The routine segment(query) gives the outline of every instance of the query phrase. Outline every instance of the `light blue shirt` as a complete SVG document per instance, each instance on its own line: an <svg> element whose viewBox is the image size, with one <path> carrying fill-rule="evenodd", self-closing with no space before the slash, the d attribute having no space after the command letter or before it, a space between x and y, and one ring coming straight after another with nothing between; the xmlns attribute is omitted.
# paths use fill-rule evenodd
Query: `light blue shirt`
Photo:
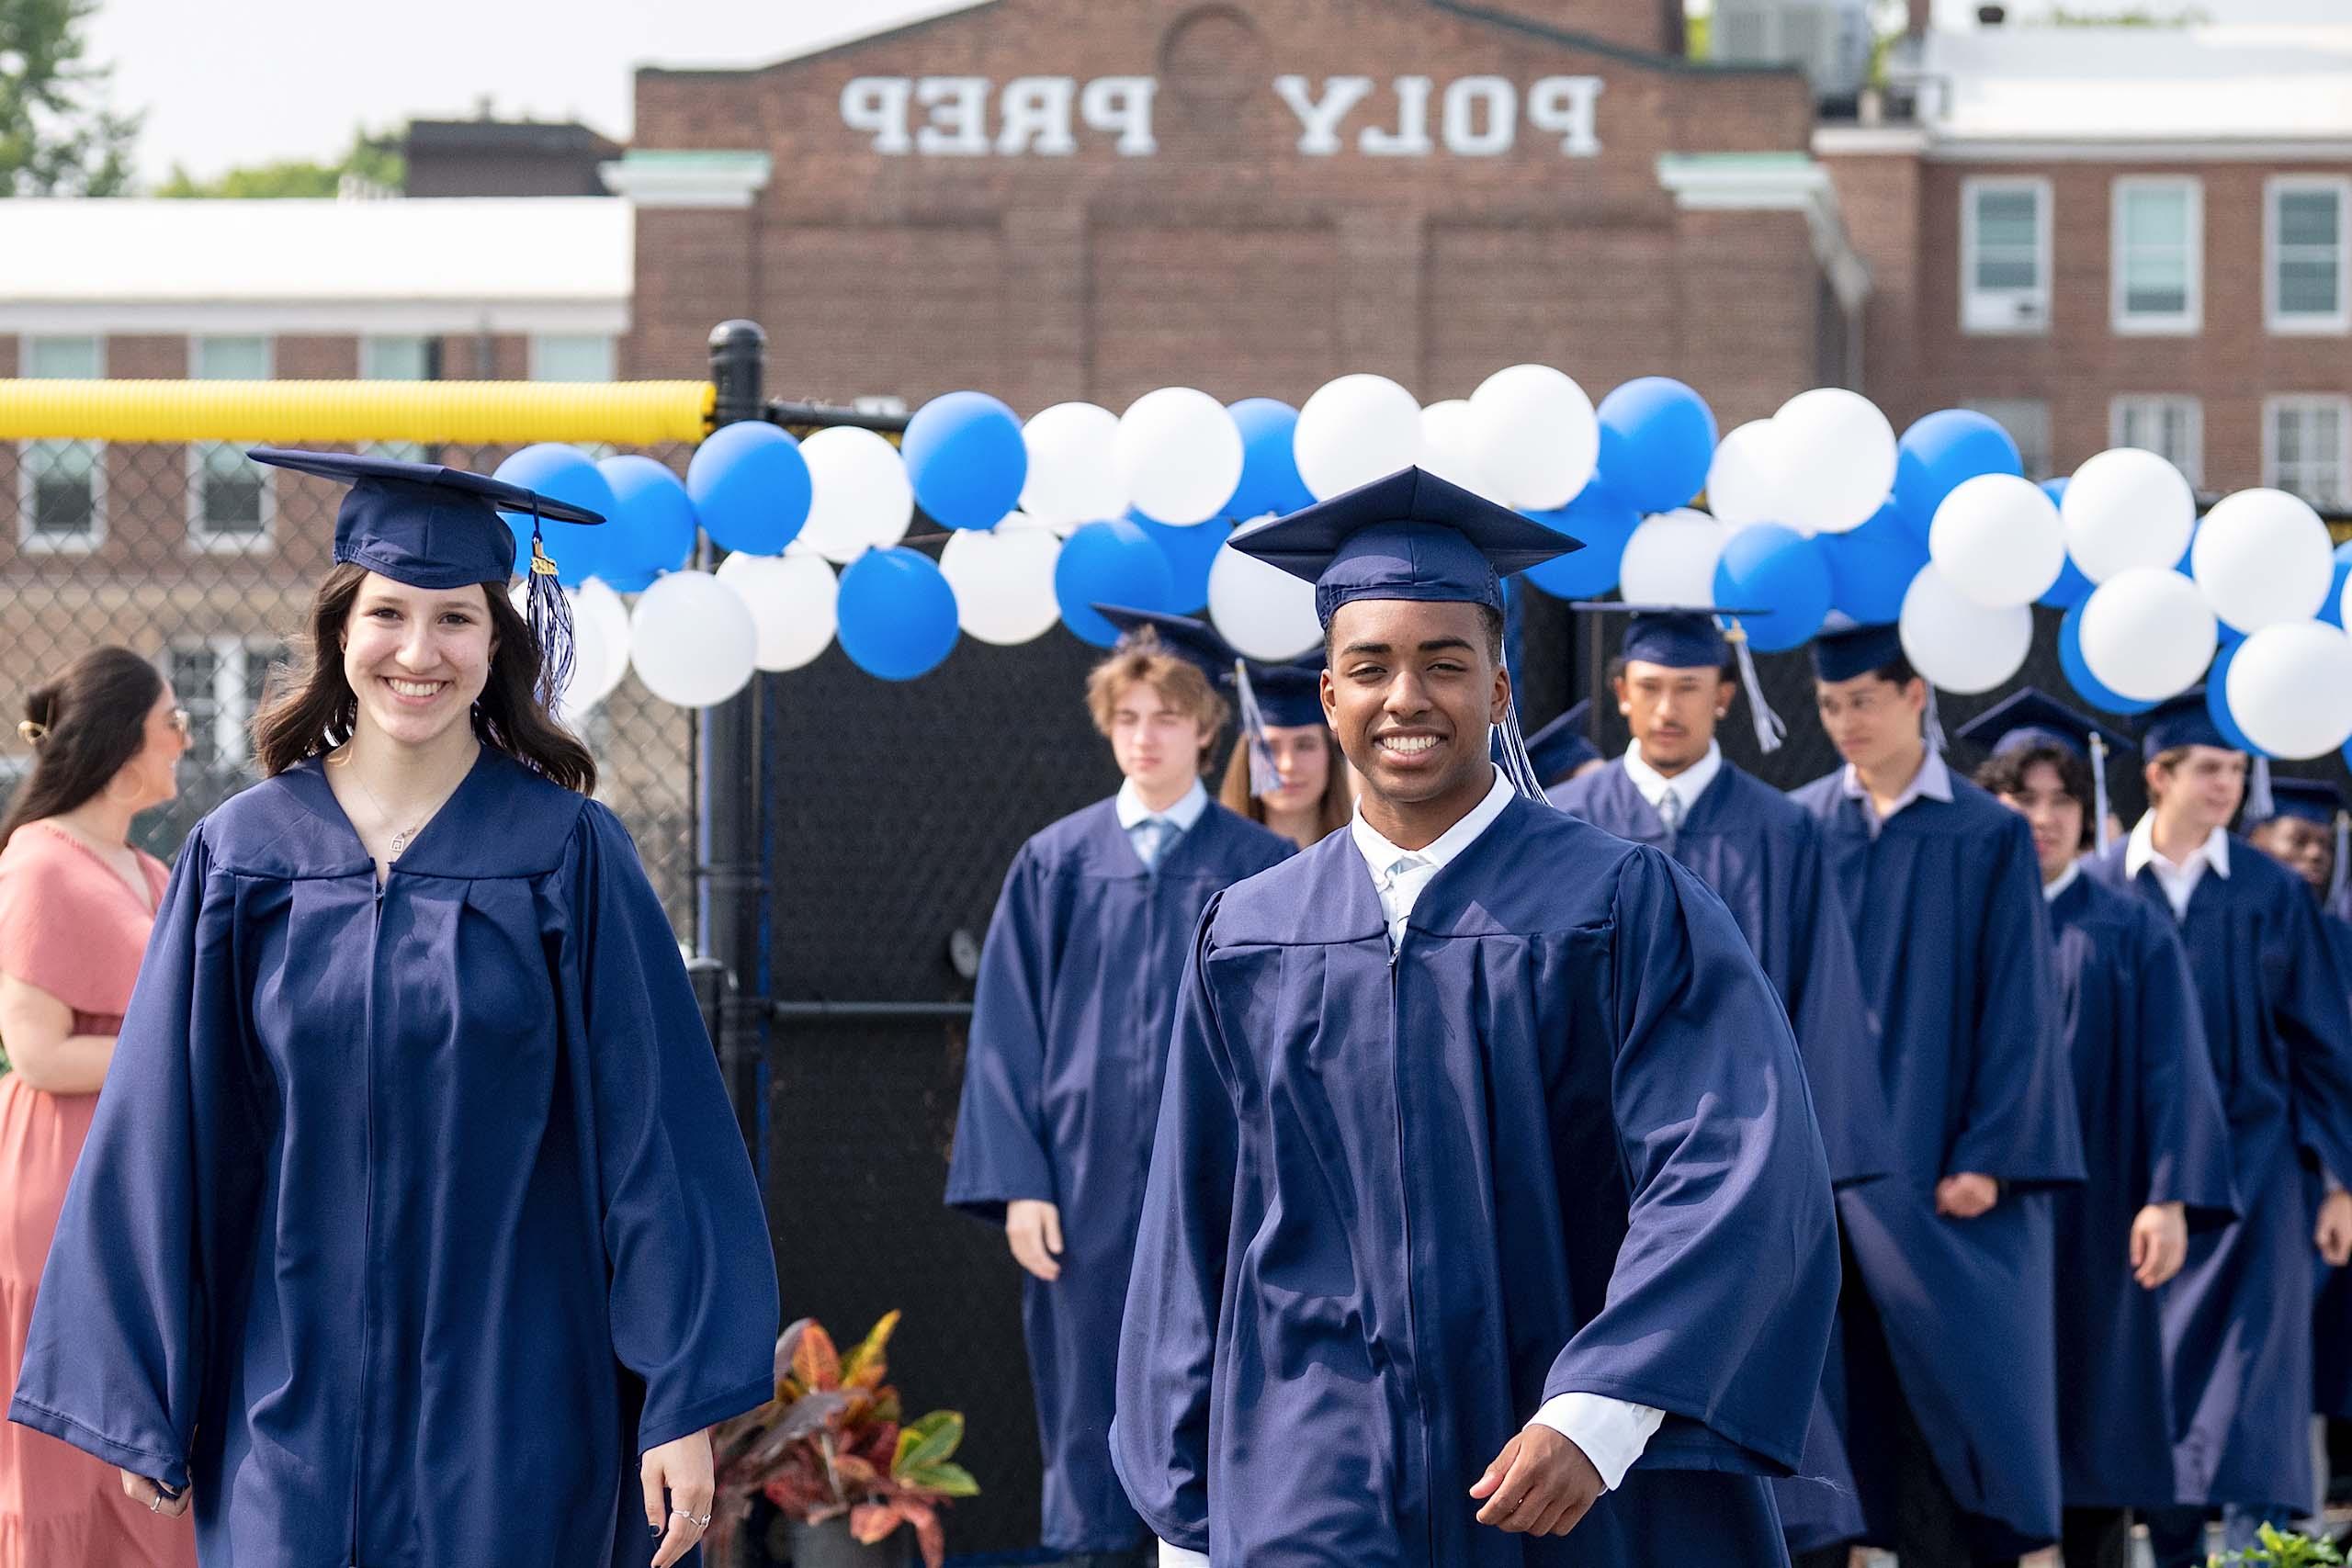
<svg viewBox="0 0 2352 1568"><path fill-rule="evenodd" d="M1124 782L1114 805L1117 818L1147 869L1156 869L1157 861L1179 835L1193 829L1210 804L1204 784L1196 778L1188 792L1164 812L1155 814L1144 804L1132 781Z"/></svg>

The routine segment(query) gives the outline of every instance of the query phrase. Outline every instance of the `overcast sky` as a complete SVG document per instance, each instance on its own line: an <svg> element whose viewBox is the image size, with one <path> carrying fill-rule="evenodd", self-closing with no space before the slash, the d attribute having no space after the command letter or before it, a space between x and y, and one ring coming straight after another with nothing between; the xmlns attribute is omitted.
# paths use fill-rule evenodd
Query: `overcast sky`
<svg viewBox="0 0 2352 1568"><path fill-rule="evenodd" d="M803 49L969 5L972 0L569 0L560 8L537 0L399 0L379 8L336 0L104 0L92 24L93 55L115 65L115 104L147 112L138 156L142 177L160 180L176 162L200 176L278 157L330 158L342 151L356 124L380 130L415 117L470 116L486 95L501 117L577 118L618 139L628 136L632 69L639 64L758 65ZM2213 19L2340 19L2352 0L2195 0L2196 8ZM1976 0L1936 0L1939 22L1971 23ZM2044 8L2050 0L2014 0L2013 15ZM2141 0L2153 11L2177 9L2175 0ZM2124 0L2073 0L2078 9Z"/></svg>

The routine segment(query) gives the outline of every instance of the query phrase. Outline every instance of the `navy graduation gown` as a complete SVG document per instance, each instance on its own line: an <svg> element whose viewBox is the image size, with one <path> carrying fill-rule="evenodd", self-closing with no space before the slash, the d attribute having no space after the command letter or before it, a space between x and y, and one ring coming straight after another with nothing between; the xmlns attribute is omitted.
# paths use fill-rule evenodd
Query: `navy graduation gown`
<svg viewBox="0 0 2352 1568"><path fill-rule="evenodd" d="M1376 891L1351 836L1340 833L1220 897L1203 923L1178 1014L1121 1348L1114 1455L1131 1498L1159 1538L1249 1568L1476 1568L1781 1562L1780 1524L1764 1481L1797 1461L1836 1292L1836 1253L1826 1160L1786 1016L1720 900L1671 860L1518 798L1491 827L1427 883L1393 961ZM1577 1390L1647 1404L1668 1415L1636 1467L1566 1539L1511 1535L1477 1523L1470 1484L1550 1396Z"/></svg>
<svg viewBox="0 0 2352 1568"><path fill-rule="evenodd" d="M2164 1311L2177 1411L2176 1480L2182 1500L2306 1508L2313 1490L2305 1423L2313 1382L2311 1325L2316 1254L2312 1238L2319 1167L2352 1171L2352 1011L2327 950L2317 907L2302 881L2239 839L2231 841L2229 875L2201 875L2177 927L2197 987L2208 1043L2231 1131L2233 1179L2242 1219L2221 1231L2192 1236L2186 1268L2166 1289ZM2124 842L2087 863L2109 886L2130 888L2170 919L2172 909L2152 868L2126 881Z"/></svg>
<svg viewBox="0 0 2352 1568"><path fill-rule="evenodd" d="M2314 1318L2314 1412L2340 1419L2352 1419L2352 1269L2331 1269L2318 1265L2319 1294ZM2352 923L2330 911L2323 915L2322 927L2344 988L2352 991Z"/></svg>
<svg viewBox="0 0 2352 1568"><path fill-rule="evenodd" d="M644 1566L652 1555L637 1472L639 1453L758 1405L769 1396L777 1304L773 1257L755 1183L673 935L624 829L609 812L486 747L464 783L393 867L384 888L314 760L235 796L198 824L180 852L43 1280L11 1416L128 1470L193 1490L198 1558L209 1568L267 1564Z"/></svg>
<svg viewBox="0 0 2352 1568"><path fill-rule="evenodd" d="M1171 840L1148 873L1107 799L1051 825L1026 842L1011 867L984 945L945 1201L998 1225L1012 1199L1056 1202L1065 1247L1054 1283L1023 1274L1024 1329L1044 1455L1043 1542L1064 1552L1111 1551L1133 1546L1142 1528L1110 1467L1108 1441L1117 1338L1173 1013L1193 931L1216 892L1290 855L1291 842L1212 802L1192 828Z"/></svg>
<svg viewBox="0 0 2352 1568"><path fill-rule="evenodd" d="M2164 914L2086 875L2079 875L2048 906L2055 936L2061 1017L2071 1059L2087 1171L2086 1184L2055 1194L2058 1279L2056 1296L2061 1455L2064 1503L2075 1507L2143 1507L2172 1503L2175 1486L2171 1438L2176 1423L2162 1333L2161 1296L2133 1280L2128 1240L2136 1214L2145 1205L2181 1202L2193 1233L2225 1225L2234 1215L2227 1129L2186 957Z"/></svg>
<svg viewBox="0 0 2352 1568"><path fill-rule="evenodd" d="M2056 1020L2053 963L2038 867L2026 822L1981 789L1955 776L1951 802L1918 798L1871 835L1865 804L1844 796L1842 771L1802 788L1792 797L1820 822L1832 874L1852 928L1866 992L1880 1024L1883 1079L1899 1168L1894 1176L1841 1191L1838 1216L1868 1302L1849 1304L1875 1321L1848 1325L1843 1409L1837 1412L1872 1540L1893 1543L1893 1397L1905 1398L1958 1504L1973 1518L1978 1551L2001 1556L2057 1538L2060 1520L2053 1332L2051 1186L2082 1179L2081 1139ZM1938 1216L1933 1190L1940 1179L1965 1171L1996 1178L2006 1190L1993 1211L1970 1221Z"/></svg>

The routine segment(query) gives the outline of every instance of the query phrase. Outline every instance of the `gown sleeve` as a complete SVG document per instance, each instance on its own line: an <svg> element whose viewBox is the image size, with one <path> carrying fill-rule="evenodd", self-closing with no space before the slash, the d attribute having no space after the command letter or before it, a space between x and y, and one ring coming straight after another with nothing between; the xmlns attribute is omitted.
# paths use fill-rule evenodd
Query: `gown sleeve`
<svg viewBox="0 0 2352 1568"><path fill-rule="evenodd" d="M2134 968L2141 1100L2150 1178L2144 1204L2183 1203L2190 1229L2206 1229L2226 1223L2238 1214L2226 1115L2212 1069L2200 1006L2181 942L2169 924L2136 898L2131 907L2139 918Z"/></svg>
<svg viewBox="0 0 2352 1568"><path fill-rule="evenodd" d="M2086 1175L2069 1062L2059 1035L2055 952L2030 828L2014 814L2003 825L2002 842L1989 846L1978 947L1974 1021L1962 1123L1942 1163L1942 1174L1977 1173L2014 1186L2080 1182ZM1964 889L1952 889L1946 898L1965 897Z"/></svg>
<svg viewBox="0 0 2352 1568"><path fill-rule="evenodd" d="M1118 1350L1115 1413L1111 1438L1113 1464L1136 1510L1161 1541L1198 1552L1207 1551L1210 1383L1224 1285L1240 1140L1232 1064L1205 981L1204 965L1220 895L1211 899L1198 931L1179 1000Z"/></svg>
<svg viewBox="0 0 2352 1568"><path fill-rule="evenodd" d="M1641 1467L1788 1474L1797 1463L1825 1356L1840 1273L1826 1157L1787 1016L1729 912L1702 884L1652 849L1632 855L1620 873L1613 908L1614 1119L1631 1198L1627 1226L1601 1310L1577 1332L1553 1363L1543 1398L1581 1391L1656 1407L1668 1416L1643 1456Z"/></svg>
<svg viewBox="0 0 2352 1568"><path fill-rule="evenodd" d="M2277 1020L2286 1046L2297 1136L2304 1151L2339 1183L2352 1183L2352 1002L2322 925L2318 904L2300 896L2280 900L2288 917L2283 937L2288 952Z"/></svg>
<svg viewBox="0 0 2352 1568"><path fill-rule="evenodd" d="M1043 1090L1046 1049L1045 1010L1049 982L1045 882L1035 852L1024 846L1009 873L982 948L945 1202L990 1223L1001 1223L1010 1201L1058 1201L1044 1128Z"/></svg>
<svg viewBox="0 0 2352 1568"><path fill-rule="evenodd" d="M70 1185L38 1295L9 1417L177 1492L189 1484L189 1449L214 1363L215 1306L243 1274L257 1206L264 1077L252 1055L236 978L234 897L211 897L211 860L200 826L184 845L155 922L85 1148Z"/></svg>
<svg viewBox="0 0 2352 1568"><path fill-rule="evenodd" d="M573 840L573 933L564 953L563 991L571 1000L566 1032L576 1099L593 1147L608 1270L608 1317L615 1356L646 1385L637 1444L641 1452L761 1405L773 1395L773 1346L780 1314L774 1257L757 1183L671 927L623 826L609 810L591 801Z"/></svg>

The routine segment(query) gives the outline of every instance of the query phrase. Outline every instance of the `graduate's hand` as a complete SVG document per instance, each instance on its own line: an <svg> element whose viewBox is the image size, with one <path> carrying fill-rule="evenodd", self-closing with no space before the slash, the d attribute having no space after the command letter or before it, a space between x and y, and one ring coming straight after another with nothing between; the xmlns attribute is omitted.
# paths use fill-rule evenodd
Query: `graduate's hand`
<svg viewBox="0 0 2352 1568"><path fill-rule="evenodd" d="M2315 1234L2315 1242L2323 1260L2331 1268L2342 1268L2352 1259L2352 1190L2339 1189L2327 1193L2322 1201Z"/></svg>
<svg viewBox="0 0 2352 1568"><path fill-rule="evenodd" d="M1056 1204L1036 1200L1014 1200L1008 1203L1005 1225L1011 1251L1022 1267L1037 1279L1050 1282L1057 1280L1061 1269L1057 1258L1064 1247Z"/></svg>
<svg viewBox="0 0 2352 1568"><path fill-rule="evenodd" d="M2130 1258L2136 1282L2145 1289L2154 1289L2175 1277L2185 1261L2187 1236L2184 1203L2177 1201L2143 1206L2136 1215L2130 1235Z"/></svg>
<svg viewBox="0 0 2352 1568"><path fill-rule="evenodd" d="M1588 1457L1573 1441L1548 1426L1532 1422L1509 1442L1470 1490L1470 1495L1486 1503L1476 1517L1480 1522L1515 1534L1566 1535L1584 1517L1604 1489L1600 1474Z"/></svg>
<svg viewBox="0 0 2352 1568"><path fill-rule="evenodd" d="M701 1541L713 1508L715 1472L711 1442L707 1428L644 1451L639 1468L645 1510L650 1528L660 1535L659 1548L651 1561L651 1568L668 1568Z"/></svg>
<svg viewBox="0 0 2352 1568"><path fill-rule="evenodd" d="M1939 1215L1962 1219L1973 1219L1990 1211L1998 1200L1998 1185L1993 1178L1976 1173L1960 1173L1941 1179L1935 1190L1936 1209Z"/></svg>
<svg viewBox="0 0 2352 1568"><path fill-rule="evenodd" d="M153 1481L127 1470L119 1470L122 1488L127 1495L142 1507L152 1506L152 1511L162 1517L177 1517L186 1514L190 1506L190 1492L185 1489L177 1498L167 1497Z"/></svg>

